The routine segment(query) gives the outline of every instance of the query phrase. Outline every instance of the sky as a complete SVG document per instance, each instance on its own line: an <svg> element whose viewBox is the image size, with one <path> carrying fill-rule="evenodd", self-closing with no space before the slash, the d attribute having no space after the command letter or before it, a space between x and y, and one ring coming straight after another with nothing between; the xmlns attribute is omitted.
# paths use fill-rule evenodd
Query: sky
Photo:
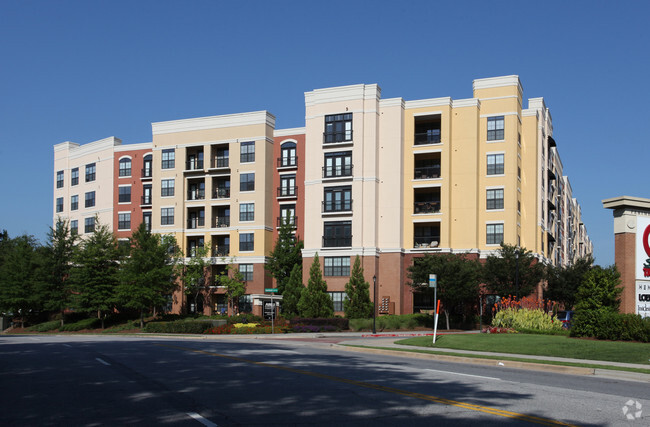
<svg viewBox="0 0 650 427"><path fill-rule="evenodd" d="M525 98L544 97L553 119L555 141L592 242L597 265L614 264L613 214L602 207L602 199L625 195L650 198L650 33L648 29L650 2L644 1L385 1L200 1L64 1L0 0L0 229L6 229L11 237L29 233L45 243L53 214L53 145L66 141L83 144L111 136L119 137L124 144L151 142L151 122L264 110L276 115L276 129L304 127L304 92L319 88L362 83L380 85L383 98L423 99L436 97L471 98L473 79L519 74Z"/></svg>

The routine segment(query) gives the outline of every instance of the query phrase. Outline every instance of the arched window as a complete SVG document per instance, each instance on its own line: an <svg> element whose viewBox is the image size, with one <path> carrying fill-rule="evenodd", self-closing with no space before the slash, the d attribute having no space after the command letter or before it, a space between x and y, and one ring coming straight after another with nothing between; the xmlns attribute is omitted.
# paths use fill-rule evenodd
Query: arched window
<svg viewBox="0 0 650 427"><path fill-rule="evenodd" d="M131 176L131 159L129 158L123 158L119 160L119 175L120 177L124 177Z"/></svg>
<svg viewBox="0 0 650 427"><path fill-rule="evenodd" d="M287 142L282 144L281 149L281 154L280 167L289 167L297 165L296 146L296 142Z"/></svg>
<svg viewBox="0 0 650 427"><path fill-rule="evenodd" d="M152 176L152 154L148 154L143 157L143 162L142 177L145 178L151 178Z"/></svg>

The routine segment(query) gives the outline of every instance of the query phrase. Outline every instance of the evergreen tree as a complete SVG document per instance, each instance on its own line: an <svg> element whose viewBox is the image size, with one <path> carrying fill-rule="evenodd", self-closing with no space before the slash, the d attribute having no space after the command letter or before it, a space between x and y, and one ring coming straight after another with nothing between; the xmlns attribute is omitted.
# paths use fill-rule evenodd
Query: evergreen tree
<svg viewBox="0 0 650 427"><path fill-rule="evenodd" d="M302 282L302 265L294 265L287 283L284 290L282 304L282 313L285 318L291 318L297 316L299 312L298 305L302 293L305 288L304 284Z"/></svg>
<svg viewBox="0 0 650 427"><path fill-rule="evenodd" d="M289 279L291 272L295 265L302 265L302 256L303 242L297 239L293 232L296 226L287 221L282 221L275 247L270 254L268 261L265 265L265 269L276 279L277 286L279 294L284 295L285 287Z"/></svg>
<svg viewBox="0 0 650 427"><path fill-rule="evenodd" d="M175 276L174 266L175 262L174 254L177 250L175 239L170 236L163 236L151 233L143 222L133 233L129 241L129 257L125 259L121 265L120 274L120 282L116 289L117 299L121 306L140 311L140 328L144 327L144 314L145 310L163 305L166 301L166 296L173 292Z"/></svg>
<svg viewBox="0 0 650 427"><path fill-rule="evenodd" d="M246 294L246 283L243 279L243 276L240 271L229 264L226 270L219 275L217 279L219 286L223 286L226 290L225 292L230 310L231 315L237 314L238 310L238 305L240 297Z"/></svg>
<svg viewBox="0 0 650 427"><path fill-rule="evenodd" d="M594 267L584 275L583 280L577 292L576 299L576 310L601 310L617 312L620 305L620 296L622 292L620 285L620 275L615 265L604 268L597 266Z"/></svg>
<svg viewBox="0 0 650 427"><path fill-rule="evenodd" d="M332 317L334 312L332 300L327 292L327 283L323 280L318 255L316 254L310 270L310 276L307 287L301 292L301 296L298 305L298 309L301 317L312 318L327 318Z"/></svg>
<svg viewBox="0 0 650 427"><path fill-rule="evenodd" d="M119 265L118 247L116 238L106 225L100 223L95 217L95 231L82 241L80 249L76 252L70 275L70 281L74 294L74 302L77 309L90 313L96 313L103 329L106 314L114 309L116 304L116 287L118 283Z"/></svg>
<svg viewBox="0 0 650 427"><path fill-rule="evenodd" d="M67 221L58 217L55 226L50 228L48 235L48 242L46 247L47 263L46 267L48 271L47 279L41 291L44 298L44 309L49 311L58 312L60 317L62 327L64 323L64 310L69 307L71 299L71 294L68 281L72 265L72 261L75 249L75 242L77 239L77 234L71 232Z"/></svg>
<svg viewBox="0 0 650 427"><path fill-rule="evenodd" d="M197 313L199 309L199 299L202 291L206 293L209 291L209 284L206 277L208 266L211 265L207 260L210 244L208 241L204 246L198 246L194 248L190 258L185 264L182 275L185 295L191 296L194 302L194 309Z"/></svg>
<svg viewBox="0 0 650 427"><path fill-rule="evenodd" d="M359 256L357 254L349 280L345 285L346 297L343 303L346 318L368 318L373 316L373 304L370 299L369 290L369 284L365 281L363 268L362 268Z"/></svg>
<svg viewBox="0 0 650 427"><path fill-rule="evenodd" d="M488 256L483 267L483 278L486 284L491 291L502 296L506 296L510 295L519 297L528 296L534 290L544 277L544 267L535 257L532 253L524 248L519 248L515 246L502 243L497 255L492 255Z"/></svg>
<svg viewBox="0 0 650 427"><path fill-rule="evenodd" d="M593 257L591 255L580 259L568 267L558 267L551 265L547 266L547 270L546 274L547 280L547 285L544 294L545 298L561 303L566 310L571 310L574 306L576 302L577 291L586 273L590 271L594 261Z"/></svg>

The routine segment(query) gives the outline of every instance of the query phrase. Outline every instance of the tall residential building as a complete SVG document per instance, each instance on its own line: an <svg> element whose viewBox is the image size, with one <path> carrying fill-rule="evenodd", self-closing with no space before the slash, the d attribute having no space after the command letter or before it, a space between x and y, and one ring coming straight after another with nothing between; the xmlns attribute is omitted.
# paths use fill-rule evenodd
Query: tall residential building
<svg viewBox="0 0 650 427"><path fill-rule="evenodd" d="M518 75L474 80L472 98L456 100L446 97L407 101L400 98L382 99L378 85L356 85L313 90L305 94L305 128L275 130L275 117L266 111L152 123L152 144L102 146L113 160L109 186L116 190L111 213L118 236L125 237L143 220L150 223L152 232L174 234L186 258L195 255L197 247L209 247L208 257L212 265L211 277L217 276L229 263L239 269L247 281L247 296L240 301L240 310L257 310L259 298L273 282L263 269L283 221L295 225L295 235L304 240L303 277L306 284L309 269L317 253L336 309L341 312L345 286L356 256L360 257L368 283L375 281L380 313L407 313L431 307L430 295L413 293L408 284L407 269L415 258L427 253L467 253L476 258L484 258L498 250L501 241L531 249L541 262L564 266L593 251L581 217L581 210L563 170L553 133L552 118L542 97L525 100ZM55 172L63 171L64 190L55 187L55 211L71 197L65 180L70 158L81 159L66 143L55 146ZM223 290L215 286L199 311L222 311L226 306ZM180 292L174 310L179 311L184 301ZM73 218L72 213L62 209L54 214ZM135 169L148 170L148 176L136 176ZM76 150L91 151L92 147L75 146ZM76 163L91 163L93 158L84 158ZM132 170L128 177L125 171L130 161ZM132 196L130 204L125 201L128 190Z"/></svg>

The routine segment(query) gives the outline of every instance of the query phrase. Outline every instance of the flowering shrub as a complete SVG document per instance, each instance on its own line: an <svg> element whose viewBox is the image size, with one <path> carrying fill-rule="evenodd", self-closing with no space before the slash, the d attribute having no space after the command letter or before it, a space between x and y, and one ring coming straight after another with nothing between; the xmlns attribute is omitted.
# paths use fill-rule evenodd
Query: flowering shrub
<svg viewBox="0 0 650 427"><path fill-rule="evenodd" d="M494 316L492 322L492 327L509 328L514 328L515 330L542 331L558 331L562 329L562 323L558 321L555 317L549 314L557 303L547 300L540 300L531 296L518 299L509 295L507 298L502 298L493 308Z"/></svg>
<svg viewBox="0 0 650 427"><path fill-rule="evenodd" d="M255 327L259 325L258 323L236 323L232 325L236 328L250 328Z"/></svg>
<svg viewBox="0 0 650 427"><path fill-rule="evenodd" d="M234 325L224 325L216 327L211 328L205 331L205 334L269 334L273 331L270 325L266 325L262 326L256 324L252 324L255 326L249 327L244 326L242 327L237 327ZM278 328L275 328L275 332L279 332Z"/></svg>
<svg viewBox="0 0 650 427"><path fill-rule="evenodd" d="M333 332L337 331L337 328L331 325L293 325L290 330L291 332L304 333L327 332Z"/></svg>
<svg viewBox="0 0 650 427"><path fill-rule="evenodd" d="M480 331L483 333L493 334L508 333L517 333L517 331L511 328L505 328L489 326Z"/></svg>

